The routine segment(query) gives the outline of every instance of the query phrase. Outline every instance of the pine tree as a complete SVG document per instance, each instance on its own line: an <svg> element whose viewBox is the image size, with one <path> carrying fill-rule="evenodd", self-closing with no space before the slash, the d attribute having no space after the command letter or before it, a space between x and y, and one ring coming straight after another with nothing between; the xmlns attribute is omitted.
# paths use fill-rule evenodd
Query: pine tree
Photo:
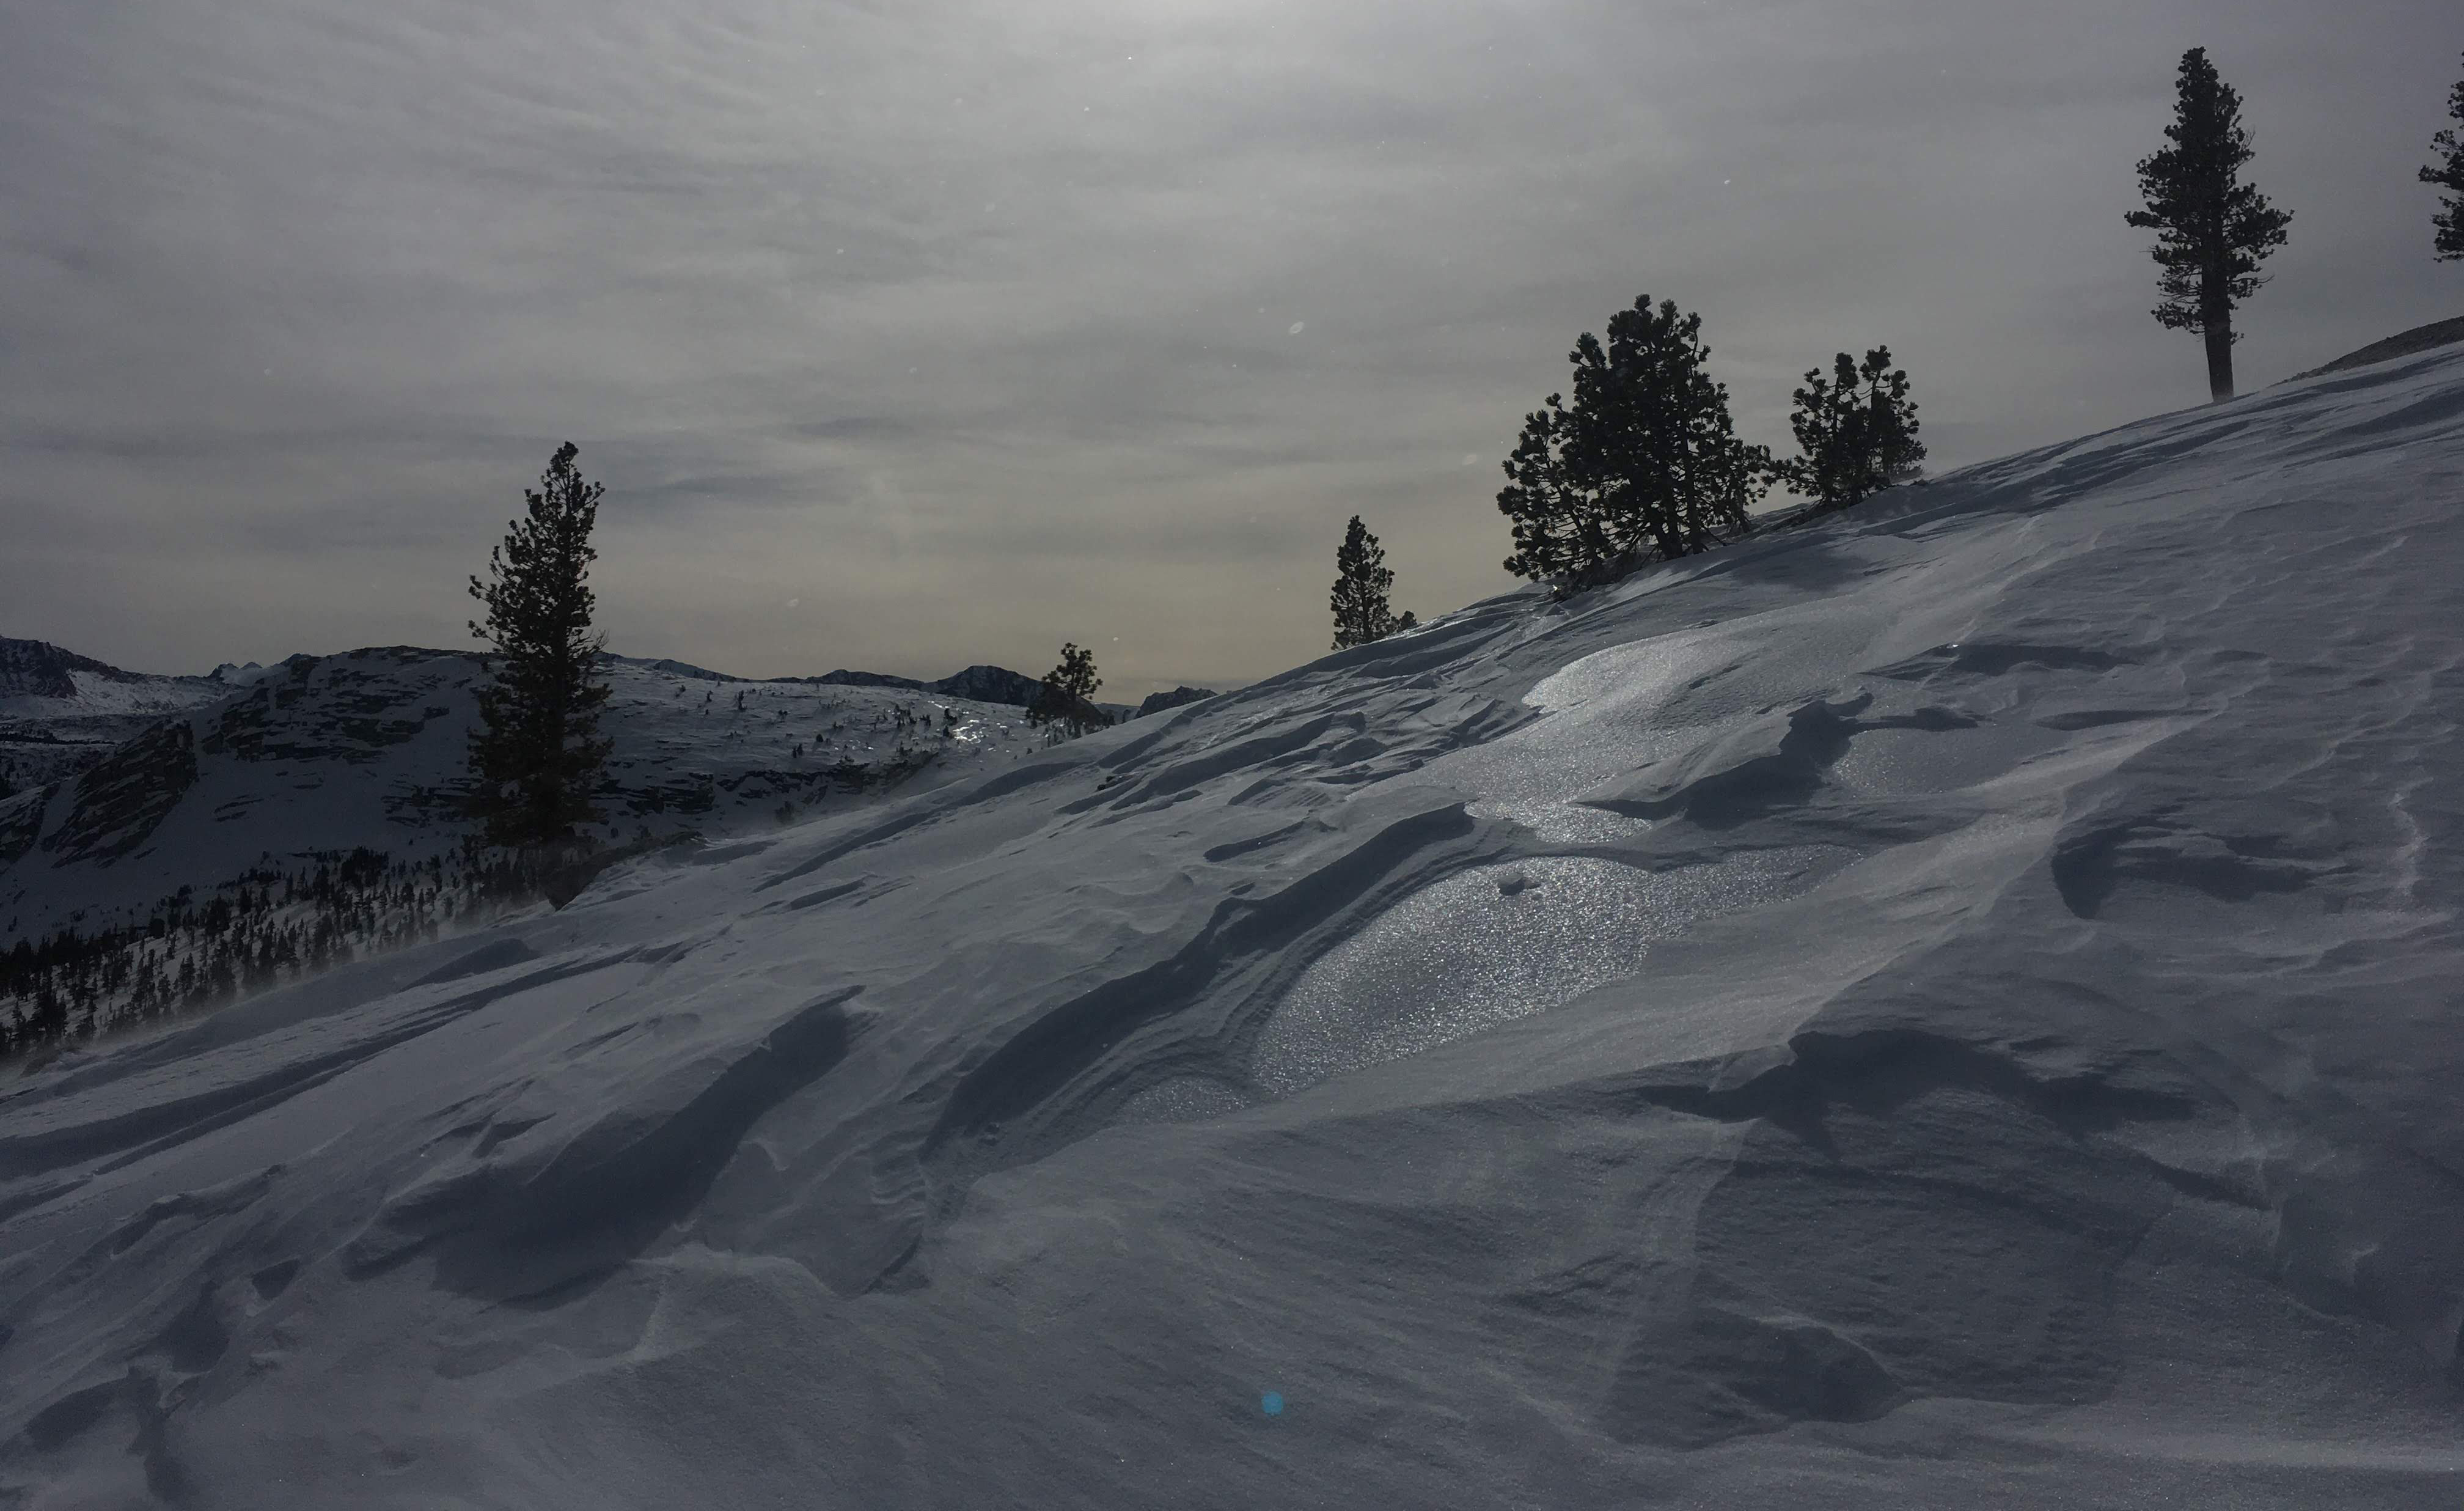
<svg viewBox="0 0 2464 1511"><path fill-rule="evenodd" d="M1065 642L1061 661L1043 680L1039 695L1026 713L1030 724L1055 726L1057 733L1072 738L1111 724L1111 717L1092 703L1093 695L1102 685L1091 651Z"/></svg>
<svg viewBox="0 0 2464 1511"><path fill-rule="evenodd" d="M604 486L584 480L573 465L579 450L569 442L558 449L537 490L525 490L528 517L510 522L505 541L492 551L489 582L473 576L469 590L486 609L485 619L471 623L473 635L492 645L492 678L478 693L480 719L469 742L474 810L489 843L552 861L578 842L577 826L599 820L588 791L610 748L597 734L599 715L610 692L596 673L605 639L590 632L595 597L586 577L597 551L588 544Z"/></svg>
<svg viewBox="0 0 2464 1511"><path fill-rule="evenodd" d="M2437 261L2464 260L2464 134L2453 128L2439 131L2432 139L2433 150L2442 155L2444 162L2426 166L2419 170L2420 181L2447 190L2441 210L2433 215L2434 244ZM2450 117L2464 127L2464 80L2459 81L2450 96Z"/></svg>
<svg viewBox="0 0 2464 1511"><path fill-rule="evenodd" d="M1332 649L1341 650L1374 642L1417 625L1417 617L1407 611L1398 619L1392 611L1389 597L1395 573L1384 566L1384 554L1377 537L1367 530L1360 516L1351 518L1345 538L1337 552L1338 577L1332 589L1330 601L1335 626Z"/></svg>
<svg viewBox="0 0 2464 1511"><path fill-rule="evenodd" d="M1768 469L1768 454L1736 440L1724 387L1708 377L1700 317L1642 299L1609 322L1606 346L1587 331L1573 349L1573 402L1552 393L1527 420L1518 447L1503 466L1509 483L1498 496L1499 508L1512 520L1516 549L1506 569L1528 578L1588 577L1640 561L1691 555L1743 532Z"/></svg>
<svg viewBox="0 0 2464 1511"><path fill-rule="evenodd" d="M2161 301L2151 312L2162 326L2204 335L2213 400L2223 401L2234 395L2232 311L2267 280L2257 273L2261 261L2285 243L2292 213L2276 210L2256 188L2239 180L2254 154L2239 118L2240 97L2222 81L2202 48L2186 52L2179 68L2176 118L2165 132L2170 144L2136 166L2146 209L2128 213L2127 224L2159 232L2150 253L2161 268Z"/></svg>
<svg viewBox="0 0 2464 1511"><path fill-rule="evenodd" d="M1870 349L1861 365L1845 352L1837 354L1832 378L1825 379L1818 368L1807 371L1805 387L1795 390L1792 426L1803 455L1772 469L1797 494L1814 500L1816 513L1850 507L1883 489L1918 476L1925 454L1905 371L1893 368L1888 347Z"/></svg>

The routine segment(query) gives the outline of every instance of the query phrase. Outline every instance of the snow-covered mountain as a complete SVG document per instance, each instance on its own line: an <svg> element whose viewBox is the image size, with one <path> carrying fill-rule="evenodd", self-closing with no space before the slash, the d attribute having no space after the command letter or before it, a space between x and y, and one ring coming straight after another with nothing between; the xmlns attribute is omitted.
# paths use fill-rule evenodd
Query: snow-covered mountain
<svg viewBox="0 0 2464 1511"><path fill-rule="evenodd" d="M216 682L218 700L143 715L149 727L80 773L0 801L0 948L72 922L85 932L144 919L150 906L185 885L206 895L264 861L363 848L413 861L454 848L468 829L457 813L481 662L472 654L397 647L292 659L249 675L236 691ZM1018 707L893 688L726 678L674 663L608 658L605 730L616 745L598 797L618 840L647 829L721 833L781 822L795 812L850 804L911 782L926 788L1007 764L1042 744Z"/></svg>
<svg viewBox="0 0 2464 1511"><path fill-rule="evenodd" d="M168 677L131 673L41 641L0 638L0 797L81 772L166 715L187 711L230 695L245 677L240 668L226 667L208 677Z"/></svg>
<svg viewBox="0 0 2464 1511"><path fill-rule="evenodd" d="M1186 706L1191 703L1221 695L1216 690L1193 687L1184 684L1168 691L1161 691L1150 694L1137 707L1132 717L1146 718Z"/></svg>
<svg viewBox="0 0 2464 1511"><path fill-rule="evenodd" d="M2431 1507L2464 1488L2464 355L2451 350L2275 390L1994 463L1560 603L1521 591L1268 680L883 806L608 875L569 908L349 967L160 1035L69 1055L0 1094L0 1484L27 1505L491 1506Z"/></svg>

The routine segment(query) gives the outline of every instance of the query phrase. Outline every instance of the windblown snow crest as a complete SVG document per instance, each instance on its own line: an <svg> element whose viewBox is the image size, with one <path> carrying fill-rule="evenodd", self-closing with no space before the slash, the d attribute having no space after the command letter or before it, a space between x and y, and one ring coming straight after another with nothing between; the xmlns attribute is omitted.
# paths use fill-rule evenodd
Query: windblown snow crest
<svg viewBox="0 0 2464 1511"><path fill-rule="evenodd" d="M1976 468L1833 520L1553 604L1529 592L908 799L696 857L619 869L563 912L360 966L24 1078L0 1095L0 1485L30 1502L579 1506L695 1504L2426 1505L2457 1490L2464 1220L2457 707L2464 707L2464 358L2450 350L2293 387Z"/></svg>

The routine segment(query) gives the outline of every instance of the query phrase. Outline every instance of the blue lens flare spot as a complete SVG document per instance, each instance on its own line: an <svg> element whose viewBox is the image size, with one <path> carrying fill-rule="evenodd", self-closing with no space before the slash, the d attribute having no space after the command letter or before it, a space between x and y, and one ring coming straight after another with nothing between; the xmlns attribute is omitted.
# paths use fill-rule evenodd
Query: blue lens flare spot
<svg viewBox="0 0 2464 1511"><path fill-rule="evenodd" d="M1262 1411L1268 1416L1276 1416L1281 1414L1285 1408L1285 1399L1279 1392L1268 1390L1262 1395L1260 1402Z"/></svg>

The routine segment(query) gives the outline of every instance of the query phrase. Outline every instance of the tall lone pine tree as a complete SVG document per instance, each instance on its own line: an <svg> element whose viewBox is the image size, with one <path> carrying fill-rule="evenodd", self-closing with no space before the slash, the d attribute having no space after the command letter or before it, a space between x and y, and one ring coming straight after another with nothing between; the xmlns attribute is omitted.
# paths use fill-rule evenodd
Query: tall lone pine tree
<svg viewBox="0 0 2464 1511"><path fill-rule="evenodd" d="M1026 712L1029 723L1057 726L1058 734L1073 738L1111 724L1111 717L1091 701L1094 694L1101 686L1092 652L1066 641L1059 664L1044 678L1036 700Z"/></svg>
<svg viewBox="0 0 2464 1511"><path fill-rule="evenodd" d="M1797 494L1813 500L1816 513L1851 507L1873 494L1917 476L1925 455L1905 371L1893 368L1888 347L1870 349L1861 365L1845 352L1836 355L1834 374L1826 380L1818 368L1806 372L1806 386L1795 391L1792 426L1803 455L1776 465L1772 472Z"/></svg>
<svg viewBox="0 0 2464 1511"><path fill-rule="evenodd" d="M1330 601L1335 626L1332 649L1341 650L1371 643L1418 625L1417 617L1408 611L1397 619L1388 602L1395 573L1384 566L1384 554L1377 537L1367 530L1360 516L1351 518L1346 536L1337 553L1338 577L1332 589Z"/></svg>
<svg viewBox="0 0 2464 1511"><path fill-rule="evenodd" d="M2185 53L2178 74L2176 118L2166 133L2169 144L2136 166L2146 209L2128 213L2127 224L2159 232L2150 254L2161 268L2161 301L2151 313L2161 325L2204 335L2213 400L2224 401L2234 395L2232 311L2266 281L2257 272L2260 262L2286 242L2291 212L2277 211L2255 187L2240 182L2240 171L2253 158L2236 91L2222 82L2202 48Z"/></svg>
<svg viewBox="0 0 2464 1511"><path fill-rule="evenodd" d="M2447 190L2441 210L2433 215L2436 260L2464 260L2464 134L2455 129L2444 129L2432 138L2433 148L2445 161L2423 167L2419 171L2421 181ZM2464 81L2458 81L2450 98L2450 117L2464 127Z"/></svg>
<svg viewBox="0 0 2464 1511"><path fill-rule="evenodd" d="M1705 371L1709 350L1699 340L1701 317L1643 299L1609 322L1606 344L1585 332L1573 351L1573 402L1551 393L1543 409L1529 413L1516 450L1503 465L1509 483L1498 494L1498 508L1511 519L1516 550L1505 569L1533 580L1560 577L1580 581L1642 561L1692 555L1742 533L1769 465L1768 453L1735 438L1726 389Z"/></svg>
<svg viewBox="0 0 2464 1511"><path fill-rule="evenodd" d="M473 576L469 590L485 608L485 618L470 625L473 635L492 645L491 679L478 693L480 718L469 741L473 808L487 842L552 860L578 844L578 826L598 820L588 793L610 747L598 734L598 720L610 689L595 674L605 639L591 633L595 596L586 580L596 551L589 543L603 486L583 479L573 465L579 449L567 442L556 452L536 491L526 489L527 518L509 522L507 537L491 554L489 581Z"/></svg>

